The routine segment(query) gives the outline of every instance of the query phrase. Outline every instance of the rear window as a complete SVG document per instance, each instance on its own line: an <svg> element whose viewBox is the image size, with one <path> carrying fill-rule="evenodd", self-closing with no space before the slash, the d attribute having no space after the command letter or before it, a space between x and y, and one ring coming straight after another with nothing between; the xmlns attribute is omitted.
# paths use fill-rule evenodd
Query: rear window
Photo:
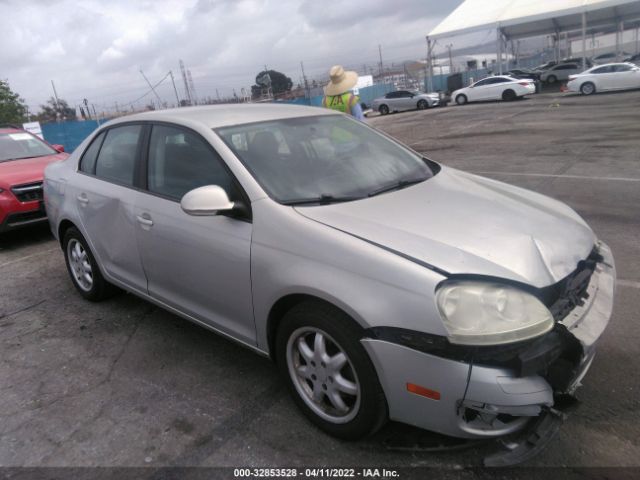
<svg viewBox="0 0 640 480"><path fill-rule="evenodd" d="M0 162L30 158L52 155L57 154L55 150L39 139L27 132L16 132L14 133L0 133Z"/></svg>

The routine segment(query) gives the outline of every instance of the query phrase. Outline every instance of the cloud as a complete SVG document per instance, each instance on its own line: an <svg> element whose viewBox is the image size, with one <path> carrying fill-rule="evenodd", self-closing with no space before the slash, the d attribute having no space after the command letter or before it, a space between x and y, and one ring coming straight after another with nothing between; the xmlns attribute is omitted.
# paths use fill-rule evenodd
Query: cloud
<svg viewBox="0 0 640 480"><path fill-rule="evenodd" d="M332 64L341 63L352 68L378 63L378 44L381 44L385 64L425 56L424 34L462 0L353 0L332 5L314 0L126 0L60 0L46 1L0 0L0 29L3 33L3 47L0 51L1 74L35 111L51 94L51 80L55 81L59 95L74 105L86 98L100 108L112 108L132 101L149 90L140 73L141 68L151 82L157 82L172 70L181 96L182 84L178 62L182 59L191 72L199 96L229 95L232 91L252 84L258 71L266 66L286 73L297 83L301 75L300 62L304 61L306 73L310 77L323 76ZM176 101L173 89L168 78L157 90L165 101Z"/></svg>

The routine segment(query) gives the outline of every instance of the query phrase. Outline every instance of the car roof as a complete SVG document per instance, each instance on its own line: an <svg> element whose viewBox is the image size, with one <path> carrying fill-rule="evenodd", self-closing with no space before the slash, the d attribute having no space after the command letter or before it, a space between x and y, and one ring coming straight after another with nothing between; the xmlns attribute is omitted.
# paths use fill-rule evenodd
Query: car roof
<svg viewBox="0 0 640 480"><path fill-rule="evenodd" d="M321 115L341 115L336 111L322 108L285 104L265 103L263 104L231 104L177 108L164 110L144 112L123 117L110 121L109 125L125 122L136 121L144 121L193 122L202 124L209 128L215 128L256 122Z"/></svg>
<svg viewBox="0 0 640 480"><path fill-rule="evenodd" d="M18 127L10 126L4 126L0 125L0 133L22 133L26 132L25 130Z"/></svg>
<svg viewBox="0 0 640 480"><path fill-rule="evenodd" d="M637 67L638 66L630 62L612 62L610 63L602 64L594 66L591 70L592 70L604 67L618 65L625 65L633 67Z"/></svg>

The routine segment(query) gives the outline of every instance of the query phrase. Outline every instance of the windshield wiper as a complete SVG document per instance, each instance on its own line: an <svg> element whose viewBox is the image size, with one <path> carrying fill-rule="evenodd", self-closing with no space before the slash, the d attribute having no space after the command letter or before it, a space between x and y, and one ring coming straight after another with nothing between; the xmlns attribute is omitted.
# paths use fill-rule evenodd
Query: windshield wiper
<svg viewBox="0 0 640 480"><path fill-rule="evenodd" d="M380 194L395 190L398 190L414 184L420 183L426 180L431 177L422 177L415 179L406 179L394 182L390 184L385 185L373 191L368 194L369 197L375 196Z"/></svg>
<svg viewBox="0 0 640 480"><path fill-rule="evenodd" d="M351 201L358 200L364 198L361 196L336 196L328 194L323 194L317 197L298 199L293 199L280 202L284 205L296 205L317 204L324 205L334 203L346 202Z"/></svg>

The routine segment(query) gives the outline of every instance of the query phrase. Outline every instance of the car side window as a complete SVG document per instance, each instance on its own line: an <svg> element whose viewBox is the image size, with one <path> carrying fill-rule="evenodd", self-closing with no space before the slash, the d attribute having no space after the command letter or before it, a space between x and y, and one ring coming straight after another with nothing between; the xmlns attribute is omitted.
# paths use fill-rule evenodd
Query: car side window
<svg viewBox="0 0 640 480"><path fill-rule="evenodd" d="M496 84L509 82L511 80L502 77L492 78L491 84Z"/></svg>
<svg viewBox="0 0 640 480"><path fill-rule="evenodd" d="M474 84L473 86L476 87L488 85L490 83L489 80L491 79L485 79L480 81L479 81Z"/></svg>
<svg viewBox="0 0 640 480"><path fill-rule="evenodd" d="M633 68L631 66L627 65L616 65L612 67L614 73L615 72L624 72L629 71Z"/></svg>
<svg viewBox="0 0 640 480"><path fill-rule="evenodd" d="M391 92L386 95L387 100L388 99L391 99L398 98L398 92Z"/></svg>
<svg viewBox="0 0 640 480"><path fill-rule="evenodd" d="M133 185L137 151L140 135L142 129L142 125L128 125L108 129L96 162L95 173L96 176L103 179L126 185Z"/></svg>
<svg viewBox="0 0 640 480"><path fill-rule="evenodd" d="M226 168L222 160L203 139L196 134L180 128L162 125L153 125L149 146L148 169L148 191L156 193L179 201L188 191L207 185L217 185L223 188L231 199L237 199L238 195L231 175Z"/></svg>
<svg viewBox="0 0 640 480"><path fill-rule="evenodd" d="M608 73L611 71L611 67L607 66L603 67L600 67L596 69L591 72L593 74L599 74Z"/></svg>
<svg viewBox="0 0 640 480"><path fill-rule="evenodd" d="M91 143L82 156L80 163L80 171L91 174L95 173L96 162L99 151L105 136L105 132L101 132Z"/></svg>

